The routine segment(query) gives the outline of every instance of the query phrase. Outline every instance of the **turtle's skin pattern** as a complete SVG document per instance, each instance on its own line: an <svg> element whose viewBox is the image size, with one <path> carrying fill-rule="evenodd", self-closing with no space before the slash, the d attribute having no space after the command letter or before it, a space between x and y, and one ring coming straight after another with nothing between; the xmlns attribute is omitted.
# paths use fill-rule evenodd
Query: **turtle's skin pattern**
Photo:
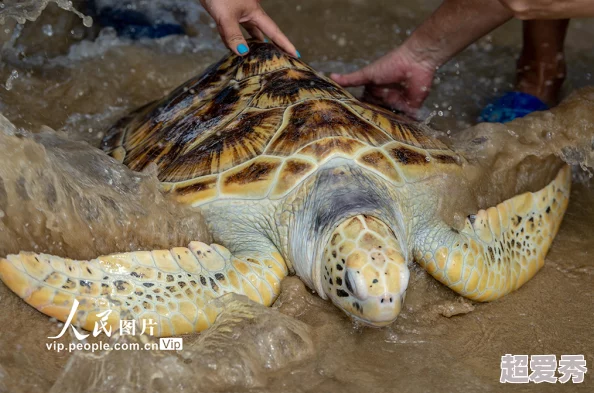
<svg viewBox="0 0 594 393"><path fill-rule="evenodd" d="M17 295L42 312L65 322L75 299L80 303L75 323L92 330L99 312L111 308L110 321L116 328L120 319L156 320L160 337L203 330L212 324L221 310L216 298L231 291L270 306L278 295L282 278L294 272L323 298L328 298L353 318L377 327L393 322L401 310L409 279L408 265L414 260L443 284L473 300L490 302L520 287L539 270L561 222L569 197L571 170L562 165L556 178L539 192L522 194L468 217L464 228L454 229L441 220L438 213L442 176L461 177L465 159L425 134L421 126L407 118L361 102L299 60L284 54L273 45L253 42L247 57L228 56L160 101L143 106L111 127L101 148L134 170L141 171L154 164L164 191L182 203L200 207L217 244L208 245L197 241L184 248L115 254L88 261L78 261L26 251L0 260L0 277Z"/></svg>

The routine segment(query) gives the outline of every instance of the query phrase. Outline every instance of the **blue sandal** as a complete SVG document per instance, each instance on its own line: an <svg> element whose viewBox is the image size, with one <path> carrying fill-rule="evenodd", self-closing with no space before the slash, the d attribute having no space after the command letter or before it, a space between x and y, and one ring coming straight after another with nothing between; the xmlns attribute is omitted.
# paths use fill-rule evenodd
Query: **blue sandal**
<svg viewBox="0 0 594 393"><path fill-rule="evenodd" d="M530 113L537 111L541 111L549 109L548 105L535 96L526 93L513 91L515 92L509 92L488 105L482 110L478 120L479 122L504 123L519 118L523 117Z"/></svg>

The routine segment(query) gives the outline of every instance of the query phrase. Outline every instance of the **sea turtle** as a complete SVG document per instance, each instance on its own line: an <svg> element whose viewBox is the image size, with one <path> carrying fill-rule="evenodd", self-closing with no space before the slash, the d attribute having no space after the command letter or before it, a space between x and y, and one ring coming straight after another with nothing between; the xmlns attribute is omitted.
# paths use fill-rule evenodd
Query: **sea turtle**
<svg viewBox="0 0 594 393"><path fill-rule="evenodd" d="M544 258L559 227L568 202L571 176L568 166L560 165L555 178L544 189L515 196L497 205L468 216L463 227L455 229L441 218L437 208L443 191L437 178L461 176L466 159L423 132L423 127L407 118L362 102L296 58L288 56L273 45L253 42L247 57L228 55L201 75L183 84L162 100L148 104L117 122L106 135L101 148L136 172L155 167L164 191L180 202L200 208L217 244L191 242L187 248L119 253L84 262L26 251L0 260L0 278L12 290L37 310L65 322L76 300L79 304L75 322L90 331L98 319L97 312L110 309L109 322L117 327L120 318L157 322L159 337L205 330L214 322L221 308L213 299L230 292L242 294L259 303L270 306L279 294L281 279L293 272L323 298L328 298L351 317L368 325L383 326L392 323L401 311L409 279L409 265L414 260L438 280L463 296L478 301L492 301L520 287L543 266ZM472 191L461 182L462 193Z"/></svg>

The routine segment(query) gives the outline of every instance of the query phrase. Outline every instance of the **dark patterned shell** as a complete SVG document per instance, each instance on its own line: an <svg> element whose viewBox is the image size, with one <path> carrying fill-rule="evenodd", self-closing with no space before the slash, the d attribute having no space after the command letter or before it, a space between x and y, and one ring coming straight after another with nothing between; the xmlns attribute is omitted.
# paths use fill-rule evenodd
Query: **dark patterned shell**
<svg viewBox="0 0 594 393"><path fill-rule="evenodd" d="M246 57L229 56L212 66L202 75L188 81L161 100L149 104L123 118L110 129L102 144L104 150L134 170L141 171L151 164L156 165L159 180L182 201L196 205L220 196L282 197L325 161L337 155L349 157L393 181L400 181L403 176L415 176L417 170L428 171L427 164L432 159L438 163L447 165L455 162L456 156L441 143L425 135L420 127L407 118L357 100L335 83L319 74L302 62L283 53L273 45L253 42ZM399 173L398 166L409 165L409 170Z"/></svg>

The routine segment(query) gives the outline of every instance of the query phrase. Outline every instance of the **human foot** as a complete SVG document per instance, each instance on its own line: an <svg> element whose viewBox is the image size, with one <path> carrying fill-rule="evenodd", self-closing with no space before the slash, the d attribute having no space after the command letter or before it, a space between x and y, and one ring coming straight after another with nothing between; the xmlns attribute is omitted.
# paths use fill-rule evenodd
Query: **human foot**
<svg viewBox="0 0 594 393"><path fill-rule="evenodd" d="M515 90L532 95L538 98L549 106L555 106L559 101L561 88L566 76L566 65L563 53L559 52L551 59L545 59L539 58L528 62L523 55L518 62L517 73L517 78Z"/></svg>

